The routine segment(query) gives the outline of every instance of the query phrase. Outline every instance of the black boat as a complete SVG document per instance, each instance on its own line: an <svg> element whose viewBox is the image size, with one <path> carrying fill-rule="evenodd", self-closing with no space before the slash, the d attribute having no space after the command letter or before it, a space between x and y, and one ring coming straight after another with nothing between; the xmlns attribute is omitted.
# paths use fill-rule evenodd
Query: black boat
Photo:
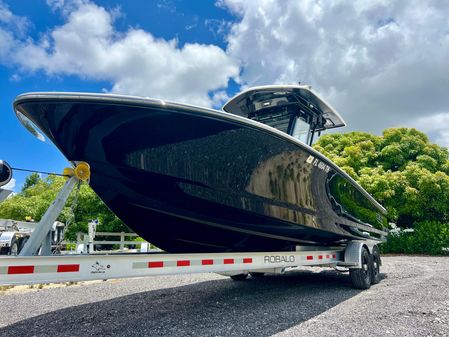
<svg viewBox="0 0 449 337"><path fill-rule="evenodd" d="M307 86L269 86L249 89L231 99L221 111L152 99L102 94L70 93L31 93L18 96L13 104L16 114L24 126L40 138L44 136L53 142L70 162L86 161L91 167L90 185L111 210L127 225L145 239L168 252L278 251L295 249L295 245L333 245L356 239L383 240L386 221L386 210L349 176L328 159L311 147L314 135L324 130L346 125L338 113Z"/></svg>

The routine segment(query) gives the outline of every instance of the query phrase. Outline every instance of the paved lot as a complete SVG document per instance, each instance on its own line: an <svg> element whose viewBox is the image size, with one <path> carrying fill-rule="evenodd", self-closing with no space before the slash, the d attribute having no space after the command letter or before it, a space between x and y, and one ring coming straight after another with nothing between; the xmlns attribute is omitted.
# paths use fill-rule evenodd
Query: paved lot
<svg viewBox="0 0 449 337"><path fill-rule="evenodd" d="M383 282L366 291L359 291L351 288L348 276L331 270L309 269L280 276L271 276L239 282L213 274L145 278L129 280L116 280L53 288L0 292L0 336L184 336L397 336L449 336L449 258L439 257L384 257Z"/></svg>

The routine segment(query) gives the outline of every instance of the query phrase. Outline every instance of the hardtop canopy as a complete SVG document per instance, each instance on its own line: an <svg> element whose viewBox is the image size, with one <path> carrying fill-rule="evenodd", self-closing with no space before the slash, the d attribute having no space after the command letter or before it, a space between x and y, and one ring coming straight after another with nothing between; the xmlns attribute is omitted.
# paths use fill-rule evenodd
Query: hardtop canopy
<svg viewBox="0 0 449 337"><path fill-rule="evenodd" d="M346 126L346 124L343 119L333 107L315 93L310 86L304 85L272 85L270 86L259 86L248 89L236 95L225 104L222 109L226 112L250 118L252 114L263 109L293 105L297 105L300 109L306 113L317 115L323 118L324 122L316 131Z"/></svg>

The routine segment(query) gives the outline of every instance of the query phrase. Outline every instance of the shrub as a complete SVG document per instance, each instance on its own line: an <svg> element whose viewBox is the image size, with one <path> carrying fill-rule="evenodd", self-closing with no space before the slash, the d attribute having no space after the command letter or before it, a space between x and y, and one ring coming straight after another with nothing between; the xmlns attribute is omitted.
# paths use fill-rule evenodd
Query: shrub
<svg viewBox="0 0 449 337"><path fill-rule="evenodd" d="M385 253L423 254L440 255L443 253L443 248L449 247L449 223L442 223L435 221L424 221L416 224L413 232L409 232L401 230L389 234L387 242L381 245L381 251Z"/></svg>

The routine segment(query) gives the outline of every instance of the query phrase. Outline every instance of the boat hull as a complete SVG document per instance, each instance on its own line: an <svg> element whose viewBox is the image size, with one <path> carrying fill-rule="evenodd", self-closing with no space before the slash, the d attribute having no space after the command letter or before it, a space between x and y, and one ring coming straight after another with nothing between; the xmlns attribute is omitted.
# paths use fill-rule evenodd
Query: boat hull
<svg viewBox="0 0 449 337"><path fill-rule="evenodd" d="M161 102L142 103L129 101L95 99L95 97L25 97L16 100L15 109L28 118L53 142L70 161L85 161L91 165L91 187L114 213L127 225L146 240L169 252L275 251L292 249L297 244L334 244L348 240L382 233L353 214L358 210L349 211L354 203L373 219L371 225L380 226L385 220L382 214L338 168L326 158L289 137L252 122L220 112Z"/></svg>

